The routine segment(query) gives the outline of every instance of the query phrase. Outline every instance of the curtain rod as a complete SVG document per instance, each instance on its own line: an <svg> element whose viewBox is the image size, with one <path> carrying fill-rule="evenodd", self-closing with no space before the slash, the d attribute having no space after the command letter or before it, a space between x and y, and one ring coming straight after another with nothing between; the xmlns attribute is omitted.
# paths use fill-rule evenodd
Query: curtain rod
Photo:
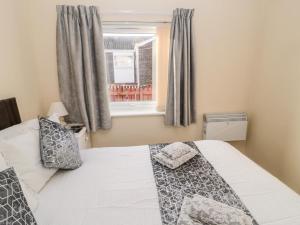
<svg viewBox="0 0 300 225"><path fill-rule="evenodd" d="M137 10L139 11L131 10L124 10L108 11L104 11L100 10L101 15L109 16L110 15L132 15L143 16L147 15L154 16L165 16L172 17L173 14L171 10L171 12L166 12L148 11L143 11Z"/></svg>
<svg viewBox="0 0 300 225"><path fill-rule="evenodd" d="M119 23L128 24L132 23L141 24L154 24L158 23L167 24L171 23L171 21L115 21L103 20L102 23L107 23L114 24L112 23L121 24Z"/></svg>

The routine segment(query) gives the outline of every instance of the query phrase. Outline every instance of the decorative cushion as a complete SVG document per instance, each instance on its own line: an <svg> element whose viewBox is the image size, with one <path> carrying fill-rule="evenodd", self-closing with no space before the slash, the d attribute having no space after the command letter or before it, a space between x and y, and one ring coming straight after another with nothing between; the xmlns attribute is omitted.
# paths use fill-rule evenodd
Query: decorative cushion
<svg viewBox="0 0 300 225"><path fill-rule="evenodd" d="M72 169L79 168L82 164L82 162L77 141L72 131L64 127L60 124L49 120L45 118L39 118L40 130L40 145L41 155L42 161L45 167L49 168Z"/></svg>
<svg viewBox="0 0 300 225"><path fill-rule="evenodd" d="M161 149L161 152L167 157L171 159L176 159L190 152L193 149L190 146L181 142L176 142L171 144L170 144Z"/></svg>
<svg viewBox="0 0 300 225"><path fill-rule="evenodd" d="M50 178L56 173L57 169L53 169L45 168L42 164L40 151L39 138L39 130L29 129L25 133L12 137L9 139L0 141L0 151L5 159L8 166L14 168L19 178L23 182L36 192L39 192L45 185Z"/></svg>
<svg viewBox="0 0 300 225"><path fill-rule="evenodd" d="M173 160L168 157L166 157L161 151L152 157L158 162L165 166L166 166L171 169L175 169L185 163L189 160L191 159L198 154L198 151L192 148L191 148L190 152L180 157Z"/></svg>
<svg viewBox="0 0 300 225"><path fill-rule="evenodd" d="M200 221L205 224L212 224L233 225L231 224L240 225L253 225L253 221L251 217L245 214L245 212L241 210L216 201L199 195L194 195L191 201L190 210L189 214L191 218Z"/></svg>
<svg viewBox="0 0 300 225"><path fill-rule="evenodd" d="M19 180L23 191L26 198L29 206L31 210L35 211L37 209L38 205L38 198L37 194L21 180ZM4 159L0 153L0 171L2 171L8 169L8 167ZM18 176L19 178L19 175Z"/></svg>
<svg viewBox="0 0 300 225"><path fill-rule="evenodd" d="M33 215L28 205L17 177L15 172L13 168L10 168L0 172L0 224L10 224L31 225L35 225L37 224Z"/></svg>
<svg viewBox="0 0 300 225"><path fill-rule="evenodd" d="M203 225L200 221L196 221L192 219L189 215L189 213L191 209L191 198L185 197L182 204L179 217L177 221L177 225Z"/></svg>

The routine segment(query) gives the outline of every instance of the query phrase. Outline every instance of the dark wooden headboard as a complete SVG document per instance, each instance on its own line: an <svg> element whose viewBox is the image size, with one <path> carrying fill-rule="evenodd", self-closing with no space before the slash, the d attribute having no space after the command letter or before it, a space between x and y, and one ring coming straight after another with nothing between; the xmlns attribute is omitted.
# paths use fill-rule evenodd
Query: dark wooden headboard
<svg viewBox="0 0 300 225"><path fill-rule="evenodd" d="M8 99L0 100L0 130L2 130L11 126L21 123L21 119L18 108L16 100L16 98L10 98Z"/></svg>

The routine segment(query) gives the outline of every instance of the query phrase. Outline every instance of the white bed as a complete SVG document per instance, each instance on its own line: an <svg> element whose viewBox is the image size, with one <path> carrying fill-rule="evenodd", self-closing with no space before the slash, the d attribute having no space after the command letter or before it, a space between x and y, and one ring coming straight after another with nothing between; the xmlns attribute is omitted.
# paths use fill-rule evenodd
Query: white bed
<svg viewBox="0 0 300 225"><path fill-rule="evenodd" d="M101 148L90 149L81 151L84 163L82 167L76 170L57 173L44 188L39 195L39 206L35 214L38 224L43 225L161 225L157 193L153 175L148 146ZM229 144L219 141L196 141L197 146L219 173L236 192L260 225L300 225L300 196L243 155Z"/></svg>

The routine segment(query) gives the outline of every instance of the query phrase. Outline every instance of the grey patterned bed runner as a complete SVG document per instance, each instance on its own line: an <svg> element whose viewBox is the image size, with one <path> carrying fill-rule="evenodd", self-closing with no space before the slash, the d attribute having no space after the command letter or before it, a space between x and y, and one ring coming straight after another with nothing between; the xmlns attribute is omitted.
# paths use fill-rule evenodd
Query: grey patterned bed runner
<svg viewBox="0 0 300 225"><path fill-rule="evenodd" d="M157 188L162 222L163 225L175 225L179 216L182 203L185 196L192 197L195 193L205 197L210 198L236 208L243 210L245 213L253 218L249 211L242 202L235 192L217 172L209 162L202 154L193 142L185 142L186 144L199 151L199 155L190 160L186 163L174 170L167 168L154 160L153 156L161 150L161 149L168 144L161 144L149 145L152 165ZM258 225L258 223L254 220L253 224Z"/></svg>

